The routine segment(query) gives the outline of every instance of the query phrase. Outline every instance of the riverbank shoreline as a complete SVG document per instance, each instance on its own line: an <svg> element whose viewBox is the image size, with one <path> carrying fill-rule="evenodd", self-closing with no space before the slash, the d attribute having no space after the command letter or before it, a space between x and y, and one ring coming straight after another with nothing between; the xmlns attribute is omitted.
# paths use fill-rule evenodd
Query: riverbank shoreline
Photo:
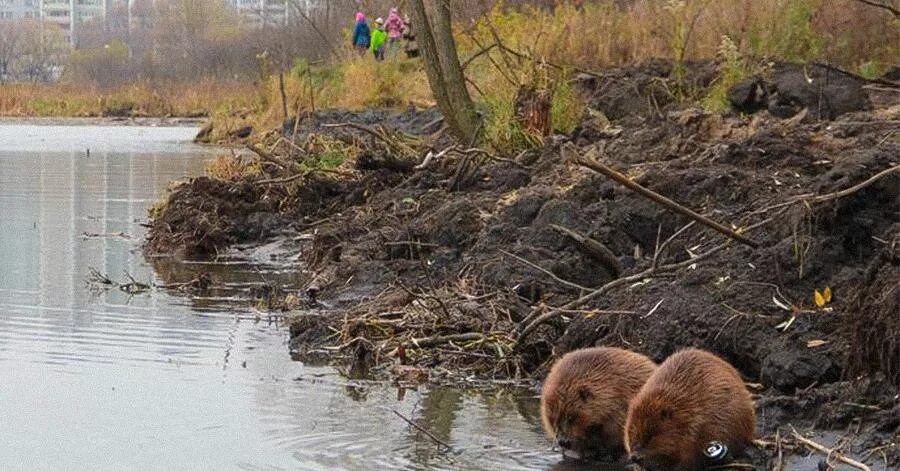
<svg viewBox="0 0 900 471"><path fill-rule="evenodd" d="M23 125L46 126L105 126L172 127L194 127L199 129L207 122L208 118L170 117L30 117L0 116L0 125Z"/></svg>
<svg viewBox="0 0 900 471"><path fill-rule="evenodd" d="M610 70L579 83L591 110L573 133L550 137L544 145L512 156L454 146L433 129L434 110L325 110L303 118L289 142L277 131L255 148L257 159L223 162L219 178L200 177L174 188L151 224L147 253L214 257L231 246L284 238L295 244L301 290L284 291L273 285L262 294L263 306L291 315L291 348L296 357L326 358L352 377L376 377L402 382L463 383L472 377L502 382L541 378L554 358L570 350L593 345L615 345L640 351L659 361L684 346L700 346L728 359L753 387L761 420L760 433L772 446L753 458L754 465L772 465L776 449L804 447L790 433L789 424L816 432L842 430L864 423L847 451L858 456L874 449L889 450L884 462L900 464L895 415L900 409L896 392L897 324L900 224L897 209L900 102L890 92L879 95L861 79L816 67L783 66L773 79L759 78L729 92L732 105L745 112L710 113L665 94L669 71L658 64ZM707 221L668 208L596 172L599 163L617 169L629 180L703 214ZM757 89L779 91L758 103ZM708 219L721 223L715 231L707 227ZM699 68L695 82L705 83Z"/></svg>

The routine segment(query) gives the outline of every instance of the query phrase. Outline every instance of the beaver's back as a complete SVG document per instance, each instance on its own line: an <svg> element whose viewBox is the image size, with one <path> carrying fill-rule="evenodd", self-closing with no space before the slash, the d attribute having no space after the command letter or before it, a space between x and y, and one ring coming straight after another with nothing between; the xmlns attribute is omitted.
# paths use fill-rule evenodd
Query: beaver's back
<svg viewBox="0 0 900 471"><path fill-rule="evenodd" d="M739 374L729 363L710 353L696 349L685 349L667 358L650 377L632 401L627 418L625 442L629 452L637 458L652 462L659 459L672 469L692 469L702 456L703 451L710 442L720 442L728 446L729 451L739 452L752 443L755 426L755 413L752 400Z"/></svg>

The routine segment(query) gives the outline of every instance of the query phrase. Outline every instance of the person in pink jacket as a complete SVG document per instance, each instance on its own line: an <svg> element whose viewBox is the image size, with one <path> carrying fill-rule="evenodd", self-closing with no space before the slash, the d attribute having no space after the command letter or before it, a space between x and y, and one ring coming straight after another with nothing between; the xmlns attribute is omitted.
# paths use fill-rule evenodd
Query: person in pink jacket
<svg viewBox="0 0 900 471"><path fill-rule="evenodd" d="M385 24L385 30L388 36L388 40L387 49L389 57L394 57L399 50L404 28L404 22L397 7L391 8L391 9Z"/></svg>

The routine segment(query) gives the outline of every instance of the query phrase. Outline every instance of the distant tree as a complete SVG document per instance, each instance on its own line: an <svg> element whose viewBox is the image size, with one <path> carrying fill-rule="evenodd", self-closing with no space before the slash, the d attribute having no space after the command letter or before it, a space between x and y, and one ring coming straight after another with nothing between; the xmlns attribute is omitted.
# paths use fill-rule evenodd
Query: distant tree
<svg viewBox="0 0 900 471"><path fill-rule="evenodd" d="M38 20L25 20L18 23L19 33L17 33L17 40L10 49L12 55L7 64L7 72L11 79L37 82L56 80L70 51L69 46L62 31L56 25L48 24L41 25Z"/></svg>
<svg viewBox="0 0 900 471"><path fill-rule="evenodd" d="M412 27L415 32L421 50L430 87L447 124L455 136L468 142L474 140L478 131L478 117L472 100L469 94L464 74L458 56L455 41L453 37L449 0L432 0L428 2L431 8L426 8L424 0L410 0L413 22Z"/></svg>
<svg viewBox="0 0 900 471"><path fill-rule="evenodd" d="M127 80L129 71L129 53L127 45L123 42L116 39L104 45L92 48L84 48L74 51L71 55L66 73L67 78L79 82L92 82L102 87L110 87L121 83Z"/></svg>
<svg viewBox="0 0 900 471"><path fill-rule="evenodd" d="M7 21L0 21L0 81L4 81L11 78L11 70L13 61L21 53L20 49L24 34L24 29L22 23Z"/></svg>

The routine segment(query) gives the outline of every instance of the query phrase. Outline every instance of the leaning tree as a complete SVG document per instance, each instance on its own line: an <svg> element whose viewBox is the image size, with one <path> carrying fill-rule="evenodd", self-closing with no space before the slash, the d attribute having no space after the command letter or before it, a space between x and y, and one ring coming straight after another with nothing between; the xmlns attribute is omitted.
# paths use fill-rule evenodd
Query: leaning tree
<svg viewBox="0 0 900 471"><path fill-rule="evenodd" d="M431 90L450 130L460 139L470 142L474 141L478 130L478 116L467 88L464 73L458 57L455 41L453 37L449 0L411 0L409 5L413 14L413 27L423 58Z"/></svg>

